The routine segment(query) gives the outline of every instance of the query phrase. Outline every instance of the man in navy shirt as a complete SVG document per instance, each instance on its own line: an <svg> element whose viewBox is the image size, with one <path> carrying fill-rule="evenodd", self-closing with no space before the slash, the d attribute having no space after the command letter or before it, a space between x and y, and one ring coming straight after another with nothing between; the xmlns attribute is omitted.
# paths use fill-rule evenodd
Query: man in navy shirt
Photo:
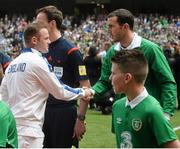
<svg viewBox="0 0 180 149"><path fill-rule="evenodd" d="M51 65L53 66L53 69L57 77L66 84L72 87L83 86L90 87L90 85L86 71L85 65L83 63L83 59L81 54L78 48L70 42L62 37L61 31L62 19L63 19L62 12L57 9L56 7L52 6L47 6L37 10L36 15L36 20L38 21L47 23L49 27L50 33L50 37L51 43L49 49L49 53L46 54L46 57ZM73 146L78 147L78 140L80 140L85 132L85 123L84 125L85 116L88 104L82 100L80 103L79 113L77 114L76 102L72 101L68 102L63 101L59 101L50 94L47 104L45 114L45 119L44 123L43 130L45 134L44 147L47 148L70 148Z"/></svg>

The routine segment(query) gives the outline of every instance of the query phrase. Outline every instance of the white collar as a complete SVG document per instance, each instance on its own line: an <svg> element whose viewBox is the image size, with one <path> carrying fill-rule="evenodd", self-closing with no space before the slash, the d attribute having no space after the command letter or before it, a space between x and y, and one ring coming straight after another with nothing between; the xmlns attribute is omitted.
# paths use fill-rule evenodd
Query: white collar
<svg viewBox="0 0 180 149"><path fill-rule="evenodd" d="M0 95L0 102L2 100L1 93Z"/></svg>
<svg viewBox="0 0 180 149"><path fill-rule="evenodd" d="M132 109L135 107L141 102L149 95L146 89L145 87L144 90L137 96L132 100L129 102L126 96L126 101L125 105L127 108L128 104L131 108Z"/></svg>
<svg viewBox="0 0 180 149"><path fill-rule="evenodd" d="M37 50L33 48L31 48L32 52L37 54L38 55L42 57L42 53Z"/></svg>
<svg viewBox="0 0 180 149"><path fill-rule="evenodd" d="M130 45L128 47L124 48L122 47L120 42L117 43L114 48L116 51L120 51L122 49L132 49L140 47L142 38L136 33L134 31L134 36L132 41Z"/></svg>

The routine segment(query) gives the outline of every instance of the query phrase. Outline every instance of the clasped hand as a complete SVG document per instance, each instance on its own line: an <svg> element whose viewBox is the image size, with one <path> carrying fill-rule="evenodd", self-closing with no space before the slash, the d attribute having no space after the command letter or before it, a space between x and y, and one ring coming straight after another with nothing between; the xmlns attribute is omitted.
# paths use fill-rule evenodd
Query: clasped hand
<svg viewBox="0 0 180 149"><path fill-rule="evenodd" d="M85 92L85 96L82 98L81 99L87 102L88 102L93 98L93 94L90 88L86 87L83 87L83 89Z"/></svg>

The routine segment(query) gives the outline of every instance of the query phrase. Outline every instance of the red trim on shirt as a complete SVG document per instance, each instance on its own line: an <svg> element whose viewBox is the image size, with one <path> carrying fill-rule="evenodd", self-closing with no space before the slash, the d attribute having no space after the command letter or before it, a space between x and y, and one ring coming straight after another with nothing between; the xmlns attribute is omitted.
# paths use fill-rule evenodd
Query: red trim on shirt
<svg viewBox="0 0 180 149"><path fill-rule="evenodd" d="M68 52L67 54L69 55L70 54L74 51L79 50L77 47L73 47L75 48L71 48Z"/></svg>
<svg viewBox="0 0 180 149"><path fill-rule="evenodd" d="M52 57L50 55L48 58L48 61L52 61Z"/></svg>

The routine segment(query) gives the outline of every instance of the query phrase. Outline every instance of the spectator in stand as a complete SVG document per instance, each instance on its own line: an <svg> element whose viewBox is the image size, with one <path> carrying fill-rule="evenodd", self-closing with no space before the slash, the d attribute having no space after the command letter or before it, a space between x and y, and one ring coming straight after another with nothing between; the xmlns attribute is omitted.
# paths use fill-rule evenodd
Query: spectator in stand
<svg viewBox="0 0 180 149"><path fill-rule="evenodd" d="M0 52L0 85L5 71L12 59L6 54L5 54L2 52Z"/></svg>
<svg viewBox="0 0 180 149"><path fill-rule="evenodd" d="M88 51L88 55L86 58L85 56L84 63L86 66L87 70L87 74L88 74L91 85L95 84L98 79L100 76L101 64L102 66L101 61L102 60L98 57L97 56L98 51L97 51L96 47L92 46L91 46Z"/></svg>
<svg viewBox="0 0 180 149"><path fill-rule="evenodd" d="M87 56L84 60L85 66L86 64L87 72L92 86L93 85L94 85L98 80L101 74L101 69L102 61L101 57L97 56L97 52L98 54L96 47L92 46L89 49L89 53L88 51L89 56ZM98 97L91 99L89 105L90 103L90 108L92 108L96 107L97 110L101 110L102 112L102 114L110 114L113 102L114 94L113 90L110 90L100 97ZM109 46L109 43L108 44Z"/></svg>
<svg viewBox="0 0 180 149"><path fill-rule="evenodd" d="M9 64L12 60L13 59L9 58L11 57L6 54L2 52L0 52L0 62L2 66L3 70L4 73L6 69Z"/></svg>
<svg viewBox="0 0 180 149"><path fill-rule="evenodd" d="M107 52L111 46L112 46L110 42L105 42L103 47L101 51L100 49L100 52L96 55L102 59L103 62L104 57L105 57Z"/></svg>
<svg viewBox="0 0 180 149"><path fill-rule="evenodd" d="M97 57L97 55L98 51L97 51L96 47L92 46L89 48L88 55L89 56L85 57L84 61L85 67L86 65L87 72L91 85L94 85L97 81L100 76L101 72L99 71L101 71L101 67L102 63L101 62L101 58ZM89 103L91 109L95 107L94 106L96 99L91 99Z"/></svg>
<svg viewBox="0 0 180 149"><path fill-rule="evenodd" d="M174 58L174 48L171 47L170 43L166 44L163 48L163 51L166 58L168 62L171 69L172 70L173 69L172 66L173 68ZM173 50L172 51L172 49L173 49Z"/></svg>
<svg viewBox="0 0 180 149"><path fill-rule="evenodd" d="M67 22L72 22L73 17L71 16L67 16L63 22L65 24L69 27L68 28L65 32L64 37L70 40L74 43L76 42L80 45L82 54L84 53L83 49L86 47L91 46L93 45L97 47L97 49L102 49L105 42L110 40L108 36L108 29L105 18L106 18L105 14L100 14L98 15L93 15L82 18L78 21L81 22L79 26L75 26L71 25L73 23L69 23ZM135 22L134 29L137 33L143 37L148 39L162 46L163 48L166 43L171 43L172 40L179 41L180 37L179 32L179 23L180 18L177 14L176 16L170 15L166 16L166 15L161 16L160 14L138 14L135 19ZM18 40L23 43L23 34L22 29L23 31L24 26L26 26L30 20L27 20L27 16L25 15L19 15L15 14L11 17L7 15L6 14L4 18L0 18L0 44L1 42L1 37L4 37L5 45L6 43L5 48L7 51L11 49L11 42L13 42L13 40ZM86 32L88 27L90 32ZM161 21L164 20L166 21Z"/></svg>
<svg viewBox="0 0 180 149"><path fill-rule="evenodd" d="M3 70L3 68L1 64L0 65L0 85L2 80L2 79L4 75Z"/></svg>
<svg viewBox="0 0 180 149"><path fill-rule="evenodd" d="M173 67L174 75L177 85L177 97L178 105L177 109L180 110L180 45L177 45L175 48L175 53L174 57L175 61L174 60Z"/></svg>

